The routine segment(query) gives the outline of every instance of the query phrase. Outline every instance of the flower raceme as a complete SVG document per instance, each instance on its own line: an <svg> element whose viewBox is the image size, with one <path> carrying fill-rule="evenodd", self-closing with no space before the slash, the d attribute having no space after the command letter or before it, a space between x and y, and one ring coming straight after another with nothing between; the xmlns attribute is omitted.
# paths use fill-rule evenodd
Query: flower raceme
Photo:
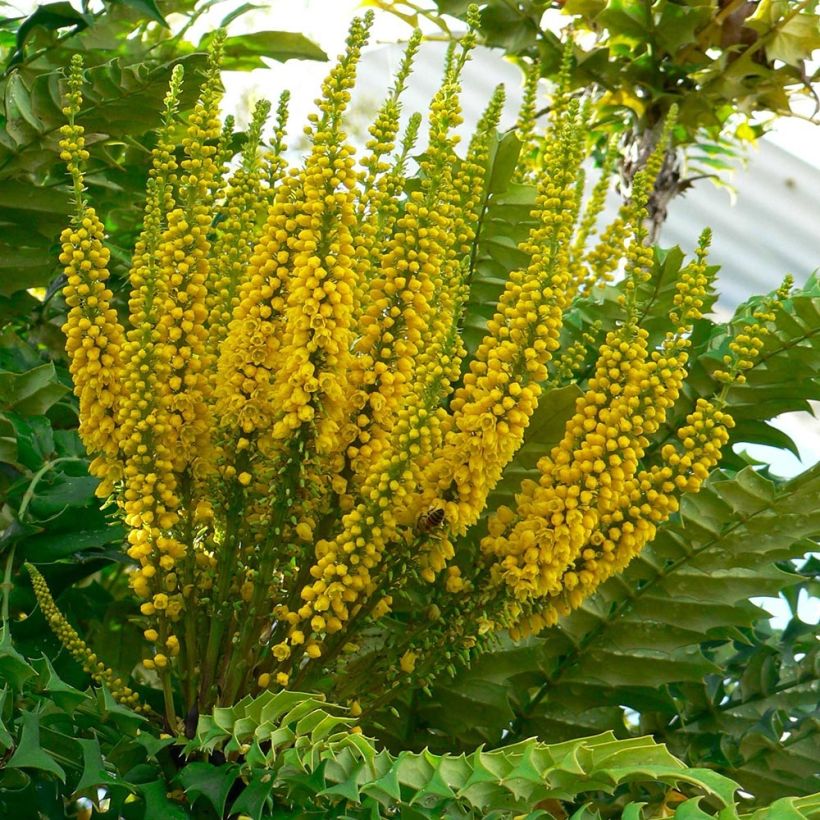
<svg viewBox="0 0 820 820"><path fill-rule="evenodd" d="M519 248L528 263L508 272L481 344L470 355L461 336L485 214L498 190L489 184L504 96L496 90L462 157L458 150L460 75L477 38L472 30L448 52L443 79L425 121L415 114L402 126L401 96L421 41L415 34L359 162L344 132L344 120L371 19L367 15L353 23L345 52L329 74L305 130L309 147L299 167L287 167L284 140L288 97L280 99L272 142L262 145L269 104L257 106L238 162L230 171L230 126L218 121L220 36L216 36L200 97L176 145L181 68L175 69L147 183L144 225L132 258L128 324L122 325L112 304L103 224L83 193L83 169L88 157L79 123L82 65L72 63L61 151L74 183L76 215L62 238L69 313L65 330L85 443L103 496L115 496L127 526L132 585L150 649L137 674L162 684L167 722L174 727L176 703L202 710L265 686L331 686L364 703L404 679L426 684L438 670L441 645L469 649L497 629L523 634L548 627L629 562L677 506L681 492L695 492L717 462L732 422L719 395L692 408L674 441L654 446L682 394L690 335L710 288L706 234L695 259L680 275L668 334L656 344L640 324L640 294L653 266L643 223L658 156L635 179L632 198L594 250L585 250L606 191L600 184L585 205L582 195L586 110L564 92L542 139L536 141L531 77L518 127L526 147L508 185L534 185L531 231ZM619 268L623 271L621 319L605 336L563 436L538 464L538 480L523 483L514 508L487 509L489 495L516 454L538 403L585 356L589 335L556 361L564 316L579 292L588 292ZM756 355L766 316L727 355L725 382L737 380ZM367 673L367 640L383 646L382 679ZM84 657L87 651L56 617L49 616ZM36 575L38 596L52 610L43 581ZM426 135L426 146L414 161L415 144Z"/></svg>

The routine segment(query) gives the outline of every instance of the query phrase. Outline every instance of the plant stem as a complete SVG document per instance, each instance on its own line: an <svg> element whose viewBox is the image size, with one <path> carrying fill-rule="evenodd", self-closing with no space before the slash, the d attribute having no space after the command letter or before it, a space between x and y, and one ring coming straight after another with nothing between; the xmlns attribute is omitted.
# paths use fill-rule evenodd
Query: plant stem
<svg viewBox="0 0 820 820"><path fill-rule="evenodd" d="M13 564L16 547L16 543L12 543L6 562L2 587L3 592L2 607L2 628L0 636L0 640L5 640L8 628L9 612L10 592L13 587L11 580Z"/></svg>
<svg viewBox="0 0 820 820"><path fill-rule="evenodd" d="M174 704L173 693L170 670L166 669L160 673L160 677L162 685L163 694L165 719L168 725L169 732L173 733L177 733L177 721Z"/></svg>

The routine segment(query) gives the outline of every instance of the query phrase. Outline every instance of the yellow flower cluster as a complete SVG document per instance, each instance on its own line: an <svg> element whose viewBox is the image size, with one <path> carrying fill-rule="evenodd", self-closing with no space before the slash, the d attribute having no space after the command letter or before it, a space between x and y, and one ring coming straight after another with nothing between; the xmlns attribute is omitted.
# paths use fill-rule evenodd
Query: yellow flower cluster
<svg viewBox="0 0 820 820"><path fill-rule="evenodd" d="M390 630L389 678L428 676L433 648L449 640L460 651L502 625L520 634L553 622L632 558L677 507L679 493L695 491L718 460L731 424L722 398L702 399L682 423L671 412L681 396L693 323L700 315L709 285L705 235L696 260L681 272L666 337L652 339L639 320L653 255L646 242L645 206L664 145L633 180L633 196L593 251L586 250L604 203L615 158L614 148L590 197L582 199L587 109L567 93L570 53L564 55L562 83L546 137L535 139L537 65L530 72L517 128L526 147L510 177L519 196L538 167L530 233L516 250L526 261L504 275L503 289L475 353L468 355L462 336L487 216L493 212L504 90L497 88L463 153L459 153L461 75L476 41L477 9L472 10L473 30L447 52L443 79L425 119L412 115L400 137L401 99L421 37L412 36L394 84L375 118L360 162L342 125L373 15L354 21L344 55L330 72L305 132L308 148L298 168L288 168L284 153L287 95L281 98L270 143L263 138L270 105L257 105L236 170L232 171L233 122L219 123L219 35L179 152L172 140L183 74L175 69L148 179L144 224L131 265L128 331L121 327L111 303L102 225L82 197L82 165L87 156L74 116L79 108L80 68L72 70L61 151L74 180L78 213L63 238L70 312L66 328L84 440L94 455L101 494L115 494L129 531L130 577L151 651L142 664L160 677L169 725L174 725L176 678L186 710L232 701L253 687L313 685L319 677L354 670L379 621L411 622L421 610L421 626ZM569 381L603 336L593 372L558 445L538 462L538 480L523 483L513 508L492 510L483 540L467 534L486 512L488 497L519 450L545 388ZM580 290L586 291L623 269L621 321L604 335L603 323L557 356L566 312ZM731 341L726 379L737 383L761 347L765 309ZM660 439L679 425L677 444ZM79 653L76 636L59 627ZM414 158L418 137L427 143Z"/></svg>
<svg viewBox="0 0 820 820"><path fill-rule="evenodd" d="M700 315L709 284L706 256L709 234L703 235L696 260L682 272L677 283L671 320L675 329L668 332L659 350L648 350L648 332L636 324L636 291L651 261L643 244L628 250L630 280L625 284L627 321L607 335L587 390L578 400L561 442L539 462L540 481L525 484L517 498L517 511L501 507L489 521L489 534L482 542L482 552L491 562L491 578L507 584L520 602L509 611L522 615L513 630L518 634L540 630L586 598L604 580L627 564L654 534L657 525L677 509L676 493L695 491L719 457L732 418L702 399L681 432L686 452L681 456L671 444L661 449L662 464L649 472L642 466L651 437L658 432L678 398L685 378L692 324ZM644 192L644 179L637 179L638 193Z"/></svg>

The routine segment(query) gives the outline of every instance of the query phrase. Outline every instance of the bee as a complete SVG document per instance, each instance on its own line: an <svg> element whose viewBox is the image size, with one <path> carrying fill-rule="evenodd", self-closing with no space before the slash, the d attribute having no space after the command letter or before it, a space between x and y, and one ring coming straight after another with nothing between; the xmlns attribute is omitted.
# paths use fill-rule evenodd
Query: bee
<svg viewBox="0 0 820 820"><path fill-rule="evenodd" d="M426 511L420 514L417 520L416 529L422 533L430 533L442 527L445 521L445 512L442 507L432 506Z"/></svg>

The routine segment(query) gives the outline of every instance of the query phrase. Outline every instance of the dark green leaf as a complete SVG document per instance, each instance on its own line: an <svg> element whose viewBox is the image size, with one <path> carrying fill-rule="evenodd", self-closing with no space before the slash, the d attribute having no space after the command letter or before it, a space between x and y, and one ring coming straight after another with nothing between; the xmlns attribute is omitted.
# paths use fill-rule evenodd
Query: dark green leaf
<svg viewBox="0 0 820 820"><path fill-rule="evenodd" d="M167 795L171 790L163 780L159 780L151 782L140 784L138 790L145 803L144 818L162 818L166 820L190 820L190 816L179 803L169 799Z"/></svg>
<svg viewBox="0 0 820 820"><path fill-rule="evenodd" d="M273 773L264 769L253 770L251 778L237 798L233 802L230 810L231 814L240 814L247 815L254 820L260 820L262 816L275 783Z"/></svg>
<svg viewBox="0 0 820 820"><path fill-rule="evenodd" d="M492 161L489 185L489 194L500 194L506 191L513 176L521 147L520 142L514 133L510 132L504 135L496 145Z"/></svg>
<svg viewBox="0 0 820 820"><path fill-rule="evenodd" d="M34 564L53 563L74 554L88 550L102 547L108 544L119 544L125 539L126 531L120 524L112 526L108 526L85 530L76 530L60 533L52 533L46 532L27 539L25 546L26 559Z"/></svg>
<svg viewBox="0 0 820 820"><path fill-rule="evenodd" d="M19 27L17 31L17 43L18 49L22 49L31 31L38 27L50 30L57 30L68 27L74 27L78 32L88 26L88 18L74 9L69 2L58 2L39 6L35 10Z"/></svg>
<svg viewBox="0 0 820 820"><path fill-rule="evenodd" d="M197 797L202 797L212 806L218 817L222 817L228 795L238 775L239 767L235 764L225 764L219 767L203 762L191 762L179 773L179 780L189 798L193 802Z"/></svg>
<svg viewBox="0 0 820 820"><path fill-rule="evenodd" d="M123 784L114 777L106 770L98 739L89 739L79 738L75 741L82 747L82 774L75 788L75 792L80 794L90 791L96 799L96 788L103 787L122 786Z"/></svg>
<svg viewBox="0 0 820 820"><path fill-rule="evenodd" d="M85 507L94 499L96 489L99 484L99 479L85 475L74 476L59 472L52 472L46 480L41 480L38 484L31 503L30 509L33 515L43 520L61 512L71 507Z"/></svg>
<svg viewBox="0 0 820 820"><path fill-rule="evenodd" d="M25 711L21 715L22 730L20 741L13 755L6 765L10 768L27 769L34 769L56 775L60 781L65 782L65 770L40 746L40 718L35 712Z"/></svg>
<svg viewBox="0 0 820 820"><path fill-rule="evenodd" d="M0 644L0 679L4 686L10 685L12 689L18 692L22 691L25 682L36 675L36 671L30 666L22 655L14 649L9 631L5 629L5 633Z"/></svg>
<svg viewBox="0 0 820 820"><path fill-rule="evenodd" d="M54 443L53 434L49 420L43 416L34 416L25 418L16 413L8 412L4 416L13 426L17 440L18 459L20 463L32 470L37 470L50 458L54 451Z"/></svg>
<svg viewBox="0 0 820 820"><path fill-rule="evenodd" d="M68 392L68 388L58 381L53 363L48 363L24 373L0 372L0 399L4 410L14 410L24 416L41 416L60 398Z"/></svg>

